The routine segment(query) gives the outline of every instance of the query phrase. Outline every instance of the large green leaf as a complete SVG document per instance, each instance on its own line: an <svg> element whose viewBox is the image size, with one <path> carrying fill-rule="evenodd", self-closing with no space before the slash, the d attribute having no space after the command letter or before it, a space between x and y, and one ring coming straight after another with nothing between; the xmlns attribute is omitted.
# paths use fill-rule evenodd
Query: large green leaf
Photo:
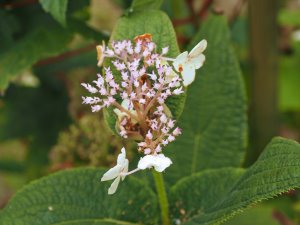
<svg viewBox="0 0 300 225"><path fill-rule="evenodd" d="M242 212L245 208L263 200L271 198L289 190L300 186L300 146L297 142L281 138L275 138L267 147L255 164L246 170L241 174L240 168L230 171L216 170L213 175L212 172L205 172L190 176L177 184L172 188L173 200L177 208L173 209L176 219L180 217L180 212L185 212L185 217L181 216L188 225L203 225L220 224L238 213Z"/></svg>
<svg viewBox="0 0 300 225"><path fill-rule="evenodd" d="M149 33L153 35L153 40L157 45L157 50L160 51L164 47L169 46L169 50L168 57L172 57L175 58L179 53L179 49L177 43L176 36L172 24L170 20L166 14L160 11L156 10L150 10L146 11L135 11L127 16L120 18L115 27L111 36L110 41L115 40L132 39L137 36L145 33ZM182 112L186 96L183 93L182 95L169 98L167 104L175 118L178 118ZM113 130L114 130L114 123L115 125L114 117L112 112L108 113L105 113L106 119ZM105 67L109 65L109 59L104 63Z"/></svg>
<svg viewBox="0 0 300 225"><path fill-rule="evenodd" d="M72 36L70 32L56 27L50 29L41 28L32 32L19 41L16 45L0 57L0 91L3 91L8 85L9 81L19 74L23 71L31 67L35 63L39 60L45 58L53 56L58 54L66 50L67 44L71 39Z"/></svg>
<svg viewBox="0 0 300 225"><path fill-rule="evenodd" d="M173 163L168 172L168 176L174 180L207 168L214 168L238 166L242 163L243 158L247 141L246 107L245 100L244 86L237 60L230 45L230 37L225 17L219 16L212 16L203 24L202 28L191 43L191 47L195 46L201 39L206 39L208 43L207 51L205 49L206 61L203 67L197 72L195 81L188 89L185 109L181 118L180 125L183 134L173 144L168 147Z"/></svg>
<svg viewBox="0 0 300 225"><path fill-rule="evenodd" d="M131 177L127 178L121 183L117 193L111 196L107 194L107 189L110 182L100 183L100 178L103 173L103 170L88 168L65 171L43 178L30 184L17 193L0 215L1 224L6 225L26 225L30 224L39 225L57 225L76 224L80 225L97 224L129 224L133 223L154 224L157 222L157 202L156 197L152 191L141 181Z"/></svg>
<svg viewBox="0 0 300 225"><path fill-rule="evenodd" d="M64 26L66 25L66 14L67 10L68 0L39 0L40 4L41 4L43 9L47 12L50 13L53 17L55 19Z"/></svg>
<svg viewBox="0 0 300 225"><path fill-rule="evenodd" d="M110 40L116 40L133 39L135 36L140 35L145 33L149 33L153 35L153 40L157 45L158 52L164 47L169 46L169 50L168 57L175 57L179 54L179 50L176 39L176 35L171 22L167 15L161 11L155 10L147 10L149 11L138 12L134 12L128 16L123 17L119 19L111 36Z"/></svg>

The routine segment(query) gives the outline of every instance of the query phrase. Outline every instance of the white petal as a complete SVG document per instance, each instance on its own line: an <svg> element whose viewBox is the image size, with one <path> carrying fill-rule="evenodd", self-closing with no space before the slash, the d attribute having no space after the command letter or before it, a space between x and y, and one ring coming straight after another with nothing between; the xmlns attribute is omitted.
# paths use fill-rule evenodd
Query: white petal
<svg viewBox="0 0 300 225"><path fill-rule="evenodd" d="M118 185L120 181L120 177L118 176L111 185L108 190L108 194L111 195L115 193L117 189Z"/></svg>
<svg viewBox="0 0 300 225"><path fill-rule="evenodd" d="M171 162L170 158L164 156L164 154L159 154L156 158L156 165L154 167L156 171L161 172L163 171L172 164L172 160Z"/></svg>
<svg viewBox="0 0 300 225"><path fill-rule="evenodd" d="M111 180L117 177L117 175L118 177L122 168L120 165L116 165L116 166L107 171L103 176L102 175L101 181L104 181Z"/></svg>
<svg viewBox="0 0 300 225"><path fill-rule="evenodd" d="M161 172L163 171L172 164L172 162L169 158L164 156L163 154L158 154L160 155L148 155L144 157L141 158L138 164L138 168L142 170L154 167L155 170L159 172Z"/></svg>
<svg viewBox="0 0 300 225"><path fill-rule="evenodd" d="M184 86L188 86L189 85L194 81L195 77L195 69L189 66L186 67L185 66L182 73L183 81Z"/></svg>
<svg viewBox="0 0 300 225"><path fill-rule="evenodd" d="M205 55L201 54L196 57L189 59L188 63L187 65L194 68L194 69L198 69L201 68L205 61Z"/></svg>
<svg viewBox="0 0 300 225"><path fill-rule="evenodd" d="M121 149L121 152L118 156L117 160L117 164L121 166L121 168L123 168L126 162L126 151L124 147Z"/></svg>
<svg viewBox="0 0 300 225"><path fill-rule="evenodd" d="M174 62L173 61L173 65L176 70L176 71L180 72L179 70L180 66L184 65L186 63L188 55L188 52L186 51L177 56Z"/></svg>
<svg viewBox="0 0 300 225"><path fill-rule="evenodd" d="M129 163L128 159L125 159L125 162L122 169L122 173L127 173L128 171ZM123 182L124 178L125 180L126 175L125 176L121 176Z"/></svg>
<svg viewBox="0 0 300 225"><path fill-rule="evenodd" d="M148 155L143 157L139 160L138 165L137 167L142 170L149 168L152 168L154 166L155 162L155 157L152 155Z"/></svg>
<svg viewBox="0 0 300 225"><path fill-rule="evenodd" d="M207 41L205 40L200 41L191 51L190 50L189 57L193 58L196 57L197 57L205 50L207 46Z"/></svg>

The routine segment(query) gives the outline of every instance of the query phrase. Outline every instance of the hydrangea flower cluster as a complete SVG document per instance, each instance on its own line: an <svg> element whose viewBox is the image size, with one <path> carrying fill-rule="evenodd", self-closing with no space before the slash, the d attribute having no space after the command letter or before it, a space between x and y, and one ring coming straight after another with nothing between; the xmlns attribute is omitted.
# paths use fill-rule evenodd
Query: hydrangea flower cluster
<svg viewBox="0 0 300 225"><path fill-rule="evenodd" d="M143 34L135 38L133 42L129 40L117 41L113 41L110 48L103 45L97 46L98 58L98 66L101 66L105 58L110 58L110 65L104 67L103 74L98 74L96 79L92 84L82 83L82 85L90 94L90 96L83 97L83 104L89 104L93 112L97 112L104 108L112 107L116 117L116 129L121 137L133 139L138 142L138 151L146 156L140 158L140 160L136 169L128 172L128 163L124 147L118 158L117 165L105 173L101 180L103 181L115 179L108 191L109 194L114 194L121 179L122 180L128 175L140 170L152 168L159 172L163 171L172 164L172 161L162 153L163 147L175 140L177 136L181 134L181 129L175 126L176 121L172 119L172 115L165 102L170 96L181 95L184 91L184 87L190 84L194 79L196 69L200 68L203 64L205 57L202 53L206 47L206 40L200 42L190 53L186 52L182 53L175 59L165 57L168 52L168 46L158 50L156 45L152 40L151 34Z"/></svg>

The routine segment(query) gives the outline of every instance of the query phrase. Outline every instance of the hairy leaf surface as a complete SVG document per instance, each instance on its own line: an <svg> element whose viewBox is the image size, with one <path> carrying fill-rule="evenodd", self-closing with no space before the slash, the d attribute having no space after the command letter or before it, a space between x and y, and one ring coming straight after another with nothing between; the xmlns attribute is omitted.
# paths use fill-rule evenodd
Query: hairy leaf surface
<svg viewBox="0 0 300 225"><path fill-rule="evenodd" d="M132 177L127 178L119 185L123 186L112 196L107 194L107 189L111 182L99 182L103 172L98 169L86 168L78 169L60 172L48 177L43 178L28 185L16 194L0 215L1 224L8 225L26 225L30 224L39 225L85 224L132 224L125 221L136 223L155 224L157 219L157 204L156 197L152 191L142 182Z"/></svg>
<svg viewBox="0 0 300 225"><path fill-rule="evenodd" d="M180 180L172 187L171 192L172 217L175 219L179 219L183 222L187 221L196 215L200 215L205 213L207 209L214 205L218 200L223 198L227 192L231 189L233 184L239 179L244 172L244 170L240 168L224 168L220 169L212 169L203 171L182 179Z"/></svg>
<svg viewBox="0 0 300 225"><path fill-rule="evenodd" d="M245 208L263 200L274 197L289 190L300 186L300 146L297 142L281 138L274 138L270 144L266 148L255 164L246 170L240 176L234 178L233 174L238 174L237 170L227 173L221 169L217 170L213 176L205 172L184 179L173 187L172 192L175 197L174 202L178 202L181 204L177 211L184 210L186 214L184 224L193 225L205 225L220 224L236 214L242 212ZM196 206L199 210L197 213L194 210ZM189 189L193 184L193 190ZM181 217L178 213L176 217Z"/></svg>
<svg viewBox="0 0 300 225"><path fill-rule="evenodd" d="M195 82L188 88L186 104L183 114L180 121L180 125L183 134L173 144L168 147L168 154L171 154L173 163L168 173L169 179L174 181L183 176L189 175L201 170L210 168L233 167L241 165L245 153L245 149L247 141L246 106L244 86L237 60L230 45L230 37L225 18L218 16L213 16L203 24L202 28L190 45L190 49L203 39L207 40L208 46L204 53L206 57L206 61L203 66L197 72Z"/></svg>

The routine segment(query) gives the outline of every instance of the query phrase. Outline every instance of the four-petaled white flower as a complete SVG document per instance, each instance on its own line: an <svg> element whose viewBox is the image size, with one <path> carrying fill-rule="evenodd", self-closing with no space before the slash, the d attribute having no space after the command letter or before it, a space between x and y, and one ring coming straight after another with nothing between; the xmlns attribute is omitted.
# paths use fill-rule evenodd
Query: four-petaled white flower
<svg viewBox="0 0 300 225"><path fill-rule="evenodd" d="M124 146L121 150L121 152L118 156L117 161L117 165L109 170L102 176L101 181L105 181L115 179L108 190L108 194L110 194L110 195L115 193L119 183L121 179L124 180L126 175L127 175L128 170L128 166L129 162L127 158L126 160L126 152Z"/></svg>
<svg viewBox="0 0 300 225"><path fill-rule="evenodd" d="M181 73L183 78L183 82L184 86L188 86L189 85L194 81L195 77L195 70L201 68L205 60L205 55L201 53L203 53L207 46L207 41L205 40L201 40L189 53L186 51L177 56L174 62L173 61L173 65L176 70L177 71Z"/></svg>
<svg viewBox="0 0 300 225"><path fill-rule="evenodd" d="M138 169L143 170L149 168L153 168L158 172L162 172L173 163L172 162L169 157L164 156L164 154L157 154L155 155L147 155L141 158L138 164Z"/></svg>

